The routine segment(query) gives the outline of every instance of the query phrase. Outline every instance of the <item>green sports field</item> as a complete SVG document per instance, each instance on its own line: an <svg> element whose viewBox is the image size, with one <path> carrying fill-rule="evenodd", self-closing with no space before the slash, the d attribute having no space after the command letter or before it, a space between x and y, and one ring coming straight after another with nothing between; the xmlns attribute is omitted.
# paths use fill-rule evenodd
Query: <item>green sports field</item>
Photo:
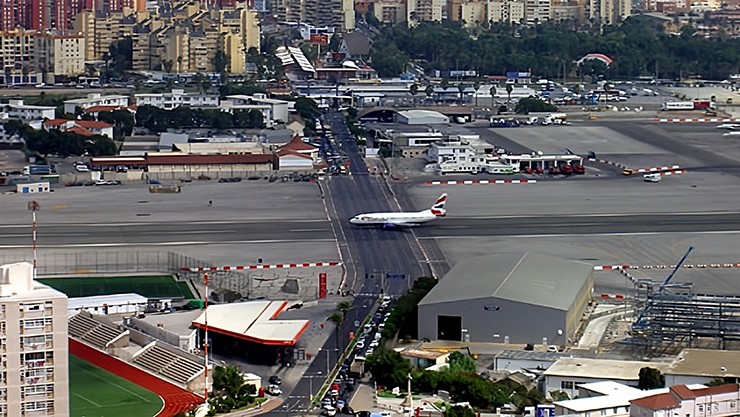
<svg viewBox="0 0 740 417"><path fill-rule="evenodd" d="M69 298L129 293L135 293L150 298L182 297L189 299L195 298L185 282L176 282L172 276L164 275L162 276L131 276L97 277L51 278L39 279L43 283L66 294Z"/></svg>
<svg viewBox="0 0 740 417"><path fill-rule="evenodd" d="M161 398L155 394L124 379L70 354L69 359L70 397L70 417L144 417L155 416L162 408L163 404Z"/></svg>

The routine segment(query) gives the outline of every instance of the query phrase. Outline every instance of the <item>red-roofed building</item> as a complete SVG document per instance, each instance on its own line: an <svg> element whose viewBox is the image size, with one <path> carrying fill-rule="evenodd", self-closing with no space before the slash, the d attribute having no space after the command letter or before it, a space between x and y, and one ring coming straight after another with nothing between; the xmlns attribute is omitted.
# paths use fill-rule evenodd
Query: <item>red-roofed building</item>
<svg viewBox="0 0 740 417"><path fill-rule="evenodd" d="M726 384L718 386L692 389L685 385L670 386L669 392L632 400L630 408L630 417L727 417L740 415L740 384Z"/></svg>
<svg viewBox="0 0 740 417"><path fill-rule="evenodd" d="M135 106L127 106L105 105L97 105L93 106L83 109L82 112L84 114L88 114L93 115L97 119L100 113L110 112L118 110L125 110L133 113L137 112Z"/></svg>
<svg viewBox="0 0 740 417"><path fill-rule="evenodd" d="M308 155L315 160L318 158L318 149L316 146L306 142L304 142L300 136L296 135L288 142L281 146L280 145L280 150L288 150L296 152L301 154Z"/></svg>
<svg viewBox="0 0 740 417"><path fill-rule="evenodd" d="M301 153L298 151L281 147L277 152L280 162L280 170L313 170L314 160L310 154Z"/></svg>
<svg viewBox="0 0 740 417"><path fill-rule="evenodd" d="M95 121L58 119L50 119L44 121L42 125L44 129L48 131L52 129L77 133L86 136L99 135L106 136L112 139L113 137L113 125L108 123Z"/></svg>

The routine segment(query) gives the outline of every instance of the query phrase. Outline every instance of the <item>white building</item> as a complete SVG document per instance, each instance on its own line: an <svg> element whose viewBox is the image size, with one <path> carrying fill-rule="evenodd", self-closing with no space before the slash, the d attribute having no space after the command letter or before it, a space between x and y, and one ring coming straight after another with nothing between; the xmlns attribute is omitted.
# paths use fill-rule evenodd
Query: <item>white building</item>
<svg viewBox="0 0 740 417"><path fill-rule="evenodd" d="M740 380L740 352L728 350L684 349L668 367L664 373L666 385L699 384L707 383L717 378L735 378L735 380Z"/></svg>
<svg viewBox="0 0 740 417"><path fill-rule="evenodd" d="M467 141L455 140L451 137L450 140L436 142L431 145L427 153L427 161L434 163L440 163L448 161L463 162L469 161L469 160L476 155L476 150Z"/></svg>
<svg viewBox="0 0 740 417"><path fill-rule="evenodd" d="M289 102L283 100L269 99L263 94L255 94L251 96L247 95L234 95L226 96L226 99L220 103L219 107L224 111L231 112L235 110L258 110L262 113L266 127L271 127L278 123L284 123L288 122L288 112Z"/></svg>
<svg viewBox="0 0 740 417"><path fill-rule="evenodd" d="M82 310L98 315L119 314L128 314L141 312L145 312L148 302L148 298L134 293L120 294L70 298L68 302L67 310L70 317Z"/></svg>
<svg viewBox="0 0 740 417"><path fill-rule="evenodd" d="M48 131L54 129L77 134L81 136L86 136L101 135L113 139L113 125L106 122L83 120L52 119L50 120L45 120L42 124L42 128Z"/></svg>
<svg viewBox="0 0 740 417"><path fill-rule="evenodd" d="M528 25L542 24L551 19L551 4L550 0L525 0L525 18Z"/></svg>
<svg viewBox="0 0 740 417"><path fill-rule="evenodd" d="M676 416L685 417L715 417L736 416L740 414L740 387L737 383L694 389L684 385L671 386L668 393L653 395L631 401L631 405L629 413L630 417L672 417Z"/></svg>
<svg viewBox="0 0 740 417"><path fill-rule="evenodd" d="M137 106L149 105L163 109L168 110L174 109L183 105L193 107L219 107L219 94L186 93L183 89L174 89L169 93L157 93L135 94L134 97Z"/></svg>
<svg viewBox="0 0 740 417"><path fill-rule="evenodd" d="M36 120L53 119L55 116L55 107L51 106L37 106L24 104L23 99L12 99L6 104L0 104L0 112L7 114L8 118L16 118L27 122Z"/></svg>
<svg viewBox="0 0 740 417"><path fill-rule="evenodd" d="M629 386L637 386L639 379L639 370L645 367L655 368L663 372L667 364L649 362L574 358L560 358L560 359L544 372L545 384L545 396L550 397L553 392L562 391L572 399L579 395L578 386L592 382L613 381L622 383Z"/></svg>
<svg viewBox="0 0 740 417"><path fill-rule="evenodd" d="M35 182L33 183L26 183L16 184L16 192L24 194L31 193L46 193L50 192L50 182Z"/></svg>
<svg viewBox="0 0 740 417"><path fill-rule="evenodd" d="M406 110L397 112L394 116L396 122L398 123L411 125L418 124L426 125L433 124L448 124L450 121L448 117L439 112L428 110Z"/></svg>
<svg viewBox="0 0 740 417"><path fill-rule="evenodd" d="M99 93L90 93L85 98L73 99L64 101L64 112L67 113L74 114L78 106L83 109L95 106L104 106L127 107L129 106L129 97L124 95L106 95L104 96Z"/></svg>
<svg viewBox="0 0 740 417"><path fill-rule="evenodd" d="M35 39L37 66L39 69L44 68L47 72L57 75L73 76L83 74L85 70L85 39L83 35L37 34Z"/></svg>
<svg viewBox="0 0 740 417"><path fill-rule="evenodd" d="M0 265L0 358L3 364L0 376L0 416L69 416L68 339L67 298L64 294L34 280L33 264L26 262Z"/></svg>

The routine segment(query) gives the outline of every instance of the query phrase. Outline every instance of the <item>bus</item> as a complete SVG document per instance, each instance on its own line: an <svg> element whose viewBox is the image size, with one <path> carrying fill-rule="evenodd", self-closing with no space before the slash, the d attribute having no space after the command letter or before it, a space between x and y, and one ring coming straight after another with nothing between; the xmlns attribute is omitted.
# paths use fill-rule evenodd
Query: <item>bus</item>
<svg viewBox="0 0 740 417"><path fill-rule="evenodd" d="M47 165L30 165L23 168L23 175L48 175L52 174L52 170L51 166Z"/></svg>

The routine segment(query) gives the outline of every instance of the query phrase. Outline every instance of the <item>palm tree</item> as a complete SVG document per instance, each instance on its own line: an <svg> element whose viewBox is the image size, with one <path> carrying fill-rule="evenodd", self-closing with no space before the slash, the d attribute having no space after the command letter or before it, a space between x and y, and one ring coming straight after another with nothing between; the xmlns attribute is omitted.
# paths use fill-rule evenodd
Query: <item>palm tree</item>
<svg viewBox="0 0 740 417"><path fill-rule="evenodd" d="M495 96L497 92L496 87L494 86L492 86L489 91L491 98L492 104L491 102L492 107L494 106L495 102Z"/></svg>
<svg viewBox="0 0 740 417"><path fill-rule="evenodd" d="M511 94L513 90L513 85L508 83L506 85L507 97L508 95L507 102L507 112L509 107L511 98Z"/></svg>
<svg viewBox="0 0 740 417"><path fill-rule="evenodd" d="M343 317L344 315L345 317L347 312L353 309L353 307L350 303L349 301L342 301L338 303L336 308L338 312L342 313Z"/></svg>
<svg viewBox="0 0 740 417"><path fill-rule="evenodd" d="M341 349L340 342L340 328L345 318L344 314L338 311L331 313L327 319L327 320L335 324L335 331L336 343L337 349Z"/></svg>

